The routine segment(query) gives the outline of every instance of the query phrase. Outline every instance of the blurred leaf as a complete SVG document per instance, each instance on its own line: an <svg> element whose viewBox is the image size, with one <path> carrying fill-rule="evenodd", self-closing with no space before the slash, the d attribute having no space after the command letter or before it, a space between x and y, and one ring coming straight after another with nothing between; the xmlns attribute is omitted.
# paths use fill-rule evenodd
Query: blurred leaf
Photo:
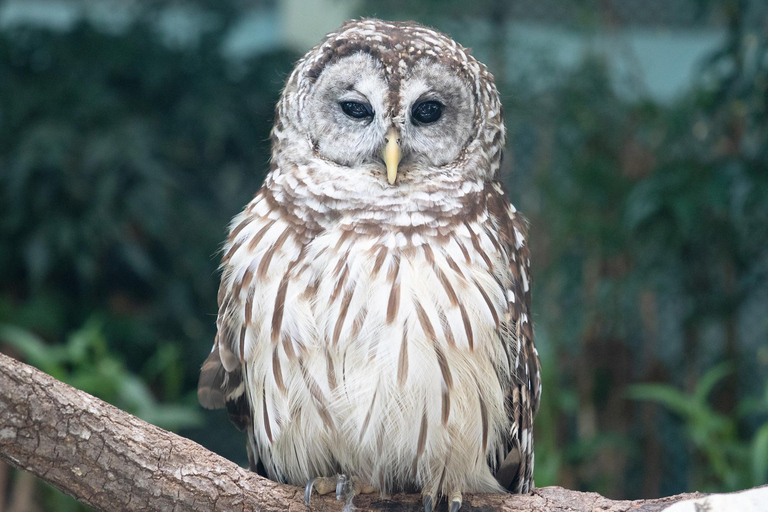
<svg viewBox="0 0 768 512"><path fill-rule="evenodd" d="M0 323L0 341L19 350L28 363L75 387L112 403L122 409L160 427L172 430L197 426L202 417L196 405L162 404L157 401L151 391L139 377L130 373L123 363L108 351L101 320L92 318L79 329L68 336L66 343L59 345L48 344L28 330ZM157 360L169 365L174 362L175 353ZM158 371L163 371L164 366L158 366Z"/></svg>
<svg viewBox="0 0 768 512"><path fill-rule="evenodd" d="M723 379L734 371L733 365L727 362L723 362L707 371L699 380L694 391L693 400L697 403L704 404L713 388Z"/></svg>
<svg viewBox="0 0 768 512"><path fill-rule="evenodd" d="M701 412L700 405L702 404L692 401L690 397L668 385L662 384L639 384L631 386L628 390L628 397L637 400L653 401L664 405L676 413L686 418L696 417Z"/></svg>
<svg viewBox="0 0 768 512"><path fill-rule="evenodd" d="M0 325L0 341L12 346L18 350L24 355L26 360L36 367L60 380L64 377L65 373L63 369L60 365L63 353L61 347L51 347L47 345L39 338L29 331L10 325Z"/></svg>
<svg viewBox="0 0 768 512"><path fill-rule="evenodd" d="M752 486L764 485L768 480L768 421L758 430L753 439L752 446Z"/></svg>

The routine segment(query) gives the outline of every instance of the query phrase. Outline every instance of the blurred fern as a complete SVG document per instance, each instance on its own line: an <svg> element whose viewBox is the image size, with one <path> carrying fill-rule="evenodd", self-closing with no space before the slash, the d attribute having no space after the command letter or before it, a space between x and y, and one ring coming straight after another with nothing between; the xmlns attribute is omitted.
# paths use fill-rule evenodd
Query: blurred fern
<svg viewBox="0 0 768 512"><path fill-rule="evenodd" d="M734 372L732 363L721 363L708 370L701 378L693 390L687 393L667 384L637 384L628 388L628 396L635 400L650 401L661 405L680 418L684 425L687 438L691 446L704 461L703 481L694 483L702 489L711 491L737 490L765 484L768 480L768 418L768 380L763 397L741 402L732 414L723 414L712 405L709 395L725 377ZM741 436L743 420L752 415L763 415L764 422L750 439Z"/></svg>
<svg viewBox="0 0 768 512"><path fill-rule="evenodd" d="M129 370L120 356L109 351L102 321L93 316L80 328L69 334L62 343L48 344L34 332L18 326L0 323L0 346L32 365L60 380L100 398L151 423L166 429L173 430L198 426L203 422L193 394L181 399L180 403L163 403L157 400L142 378ZM178 365L179 355L169 344L158 348L156 357L151 358L148 364L154 373L176 375L180 374L174 367ZM68 512L84 511L88 508L45 484L42 499L47 509ZM160 390L161 394L179 398L177 386L168 393Z"/></svg>
<svg viewBox="0 0 768 512"><path fill-rule="evenodd" d="M12 347L21 354L23 360L58 379L104 400L151 423L166 429L173 430L197 426L202 422L199 409L188 400L189 404L163 403L158 402L140 376L129 371L123 361L108 350L102 322L94 317L68 336L65 342L58 344L49 344L27 329L0 323L0 342ZM167 357L155 360L170 365L174 362ZM158 353L166 352L162 346ZM157 371L162 372L163 368L159 367Z"/></svg>

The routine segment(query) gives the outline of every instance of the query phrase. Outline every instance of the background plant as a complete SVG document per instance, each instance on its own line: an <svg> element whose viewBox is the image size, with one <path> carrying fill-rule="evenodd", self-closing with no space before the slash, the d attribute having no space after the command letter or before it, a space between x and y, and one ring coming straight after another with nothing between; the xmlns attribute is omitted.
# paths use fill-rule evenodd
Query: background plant
<svg viewBox="0 0 768 512"><path fill-rule="evenodd" d="M503 175L517 207L530 218L535 283L534 320L544 374L544 397L536 428L536 483L602 492L613 498L651 497L693 490L728 490L766 483L768 459L768 167L768 17L762 2L741 0L675 1L672 7L690 9L692 23L721 25L725 36L702 65L688 93L665 103L646 95L638 83L623 92L611 63L598 51L587 51L578 65L566 68L544 55L536 55L530 76L514 75L510 59L520 2L388 2L362 3L357 14L416 19L446 31L475 50L497 77L508 121L510 146ZM0 349L162 426L175 429L234 460L245 462L244 441L222 415L195 408L196 375L214 337L218 251L229 221L255 193L268 166L270 129L275 101L298 53L276 46L244 61L225 57L221 47L249 2L190 2L207 20L198 40L188 45L170 44L157 29L157 15L166 2L145 3L126 27L110 31L84 21L64 31L24 25L0 28ZM563 28L590 36L616 29L613 2L558 1ZM44 504L59 511L67 504L50 494ZM547 87L536 84L535 77L547 77Z"/></svg>

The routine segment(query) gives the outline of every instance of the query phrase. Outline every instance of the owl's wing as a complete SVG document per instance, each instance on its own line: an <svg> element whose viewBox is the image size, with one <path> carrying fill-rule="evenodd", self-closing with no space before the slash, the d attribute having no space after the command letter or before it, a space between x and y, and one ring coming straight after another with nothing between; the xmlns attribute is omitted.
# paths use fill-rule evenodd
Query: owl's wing
<svg viewBox="0 0 768 512"><path fill-rule="evenodd" d="M500 484L512 492L528 493L533 486L533 420L538 410L541 390L540 365L538 354L534 346L531 313L530 251L526 241L527 228L525 220L508 202L503 188L497 187L498 194L489 202L489 211L496 224L495 228L499 243L508 260L508 270L511 283L507 291L507 310L498 332L500 340L506 352L511 376L505 387L505 404L509 420L509 432L504 444L498 447L495 465L496 477Z"/></svg>
<svg viewBox="0 0 768 512"><path fill-rule="evenodd" d="M198 383L198 401L205 409L217 409L226 408L231 422L241 431L247 432L248 438L247 448L250 469L266 477L267 473L258 455L253 434L253 420L245 387L243 359L235 348L242 345L243 316L237 313L248 307L244 305L241 296L244 278L237 280L231 279L232 271L230 259L242 244L234 241L236 235L249 223L255 221L254 217L246 215L247 211L234 218L229 239L225 247L226 253L222 261L222 270L223 274L218 294L217 332L212 350L202 365Z"/></svg>
<svg viewBox="0 0 768 512"><path fill-rule="evenodd" d="M250 469L264 477L268 477L266 470L259 459L258 452L253 445L254 437L252 433L253 425L250 408L242 383L243 382L242 371L240 367L230 372L226 371L221 361L219 341L217 334L212 351L206 359L202 366L198 383L198 399L201 405L207 409L220 409L226 407L231 422L241 431L246 431L248 435L247 451Z"/></svg>
<svg viewBox="0 0 768 512"><path fill-rule="evenodd" d="M220 409L225 407L227 403L227 397L235 391L242 381L242 376L239 367L236 371L230 372L226 371L221 361L218 336L217 334L212 349L201 368L198 384L198 399L200 404L207 409Z"/></svg>
<svg viewBox="0 0 768 512"><path fill-rule="evenodd" d="M226 408L231 422L241 431L247 432L248 437L247 450L250 469L264 477L268 477L266 470L259 459L258 451L254 445L253 422L250 408L243 383L242 366L239 361L232 371L227 371L222 361L222 352L219 337L222 332L228 333L228 329L221 330L220 324L228 319L227 310L222 311L220 303L219 321L219 332L216 336L212 350L202 365L198 383L198 401L205 409L217 409Z"/></svg>

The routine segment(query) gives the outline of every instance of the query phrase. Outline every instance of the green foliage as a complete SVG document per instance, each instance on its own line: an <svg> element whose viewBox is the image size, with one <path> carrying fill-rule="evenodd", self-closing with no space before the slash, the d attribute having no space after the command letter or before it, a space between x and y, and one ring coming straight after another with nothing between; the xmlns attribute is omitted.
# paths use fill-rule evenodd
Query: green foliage
<svg viewBox="0 0 768 512"><path fill-rule="evenodd" d="M694 0L702 15L715 11L727 21L728 37L703 67L688 95L668 104L616 92L615 71L601 54L587 54L577 68L565 69L534 55L540 74L556 85L541 90L527 77L514 81L505 75L516 4L507 2L411 1L362 2L366 14L416 20L448 31L460 41L474 38L477 53L497 76L508 122L511 151L504 160L511 192L518 209L530 218L534 273L534 320L543 369L543 401L536 423L536 482L602 492L615 498L677 493L697 487L722 490L766 482L768 461L768 357L754 354L768 333L765 314L768 271L768 40L753 28L754 1ZM85 23L63 32L24 27L0 30L0 338L0 348L152 422L177 429L232 458L243 457L242 439L234 434L223 415L204 416L207 425L195 431L194 392L198 369L213 340L218 254L227 224L256 191L268 166L271 116L280 88L297 55L287 51L267 52L247 62L227 62L219 49L246 2L193 1L210 21L196 44L171 48L158 34L150 20L166 2L153 2L126 30L108 34ZM590 33L602 30L599 2L563 1L566 26ZM664 414L649 415L641 399L662 405L680 418L676 424Z"/></svg>
<svg viewBox="0 0 768 512"><path fill-rule="evenodd" d="M545 258L537 270L535 309L541 312L536 330L561 353L553 395L574 397L577 405L537 419L537 450L552 451L549 428L564 432L556 442L563 451L558 481L613 495L649 495L655 473L661 473L659 495L705 486L711 490L725 490L765 483L765 405L746 406L757 389L764 388L767 362L754 356L755 347L747 332L766 343L765 319L744 314L757 301L765 308L768 223L768 120L764 98L768 74L765 34L750 34L745 26L748 12L745 3L731 11L731 40L703 66L701 78L689 95L669 106L642 100L631 101L616 94L604 59L589 57L573 73L562 73L560 88L528 99L536 115L517 122L539 133L548 152L536 172L539 207L533 218L534 254ZM653 379L669 382L661 388L651 388L688 415L679 439L671 428L657 436L660 418L644 418L622 403L621 397L634 382ZM730 374L703 372L717 360L731 360L737 369ZM682 381L699 384L693 397L672 394ZM721 379L725 381L711 403L704 400L710 388ZM595 464L615 464L619 471L594 473ZM686 442L699 457L673 451ZM647 458L642 462L632 460L640 454Z"/></svg>
<svg viewBox="0 0 768 512"><path fill-rule="evenodd" d="M704 460L700 474L701 481L695 483L695 488L705 491L739 490L764 484L768 479L768 419L759 427L750 438L743 435L745 417L757 414L768 415L768 380L765 395L760 399L742 402L734 414L724 414L716 409L709 397L715 386L734 370L731 364L723 363L712 368L705 373L692 392L686 393L668 384L637 384L628 388L628 396L633 399L651 401L662 405L679 417L685 426L688 438L696 451Z"/></svg>
<svg viewBox="0 0 768 512"><path fill-rule="evenodd" d="M170 400L194 386L198 366L208 350L214 334L217 252L229 220L256 191L268 162L271 117L277 95L293 56L285 51L266 54L239 66L226 61L219 51L220 41L203 39L199 47L169 49L148 22L141 18L124 32L109 35L84 24L62 33L24 27L0 32L0 142L0 292L0 320L34 331L49 342L64 339L95 314L102 320L109 350L126 359L127 368L139 369L152 357L159 362L144 375L152 388L166 389ZM163 358L178 358L174 372L159 371Z"/></svg>
<svg viewBox="0 0 768 512"><path fill-rule="evenodd" d="M191 396L185 405L158 402L141 377L130 372L123 361L108 350L102 322L96 319L91 319L79 329L70 334L64 343L48 344L30 331L9 325L0 324L0 341L19 352L23 360L58 379L113 404L117 407L163 428L173 430L200 425L201 414L195 402L195 397ZM149 361L153 371L164 372L177 363L178 355L166 346L159 348L157 357Z"/></svg>
<svg viewBox="0 0 768 512"><path fill-rule="evenodd" d="M146 367L150 375L156 372L168 375L161 390L153 392L146 384L147 379L130 371L117 353L109 351L103 329L103 321L92 318L79 329L69 334L66 340L60 343L47 343L29 330L6 324L0 324L0 347L56 378L102 399L149 422L166 429L175 430L201 425L202 417L194 393L188 393L182 398L177 384L170 376L179 375L179 354L173 345L162 345L158 348L156 356L148 361ZM46 486L41 498L50 510L72 511L88 509L51 487ZM162 396L170 396L176 403L159 402L155 396L156 392Z"/></svg>
<svg viewBox="0 0 768 512"><path fill-rule="evenodd" d="M199 365L209 350L215 333L218 250L230 218L253 196L268 166L271 115L282 83L296 56L281 49L242 63L230 63L220 54L221 40L236 14L234 7L199 3L215 21L194 46L169 47L153 25L154 4L122 31L104 32L85 22L63 32L22 26L0 30L0 287L0 348L74 385L162 427L196 433L201 441L219 436L210 429L192 429L203 420L194 392ZM60 511L78 506L47 491L46 508ZM229 453L240 453L243 445L233 436Z"/></svg>

